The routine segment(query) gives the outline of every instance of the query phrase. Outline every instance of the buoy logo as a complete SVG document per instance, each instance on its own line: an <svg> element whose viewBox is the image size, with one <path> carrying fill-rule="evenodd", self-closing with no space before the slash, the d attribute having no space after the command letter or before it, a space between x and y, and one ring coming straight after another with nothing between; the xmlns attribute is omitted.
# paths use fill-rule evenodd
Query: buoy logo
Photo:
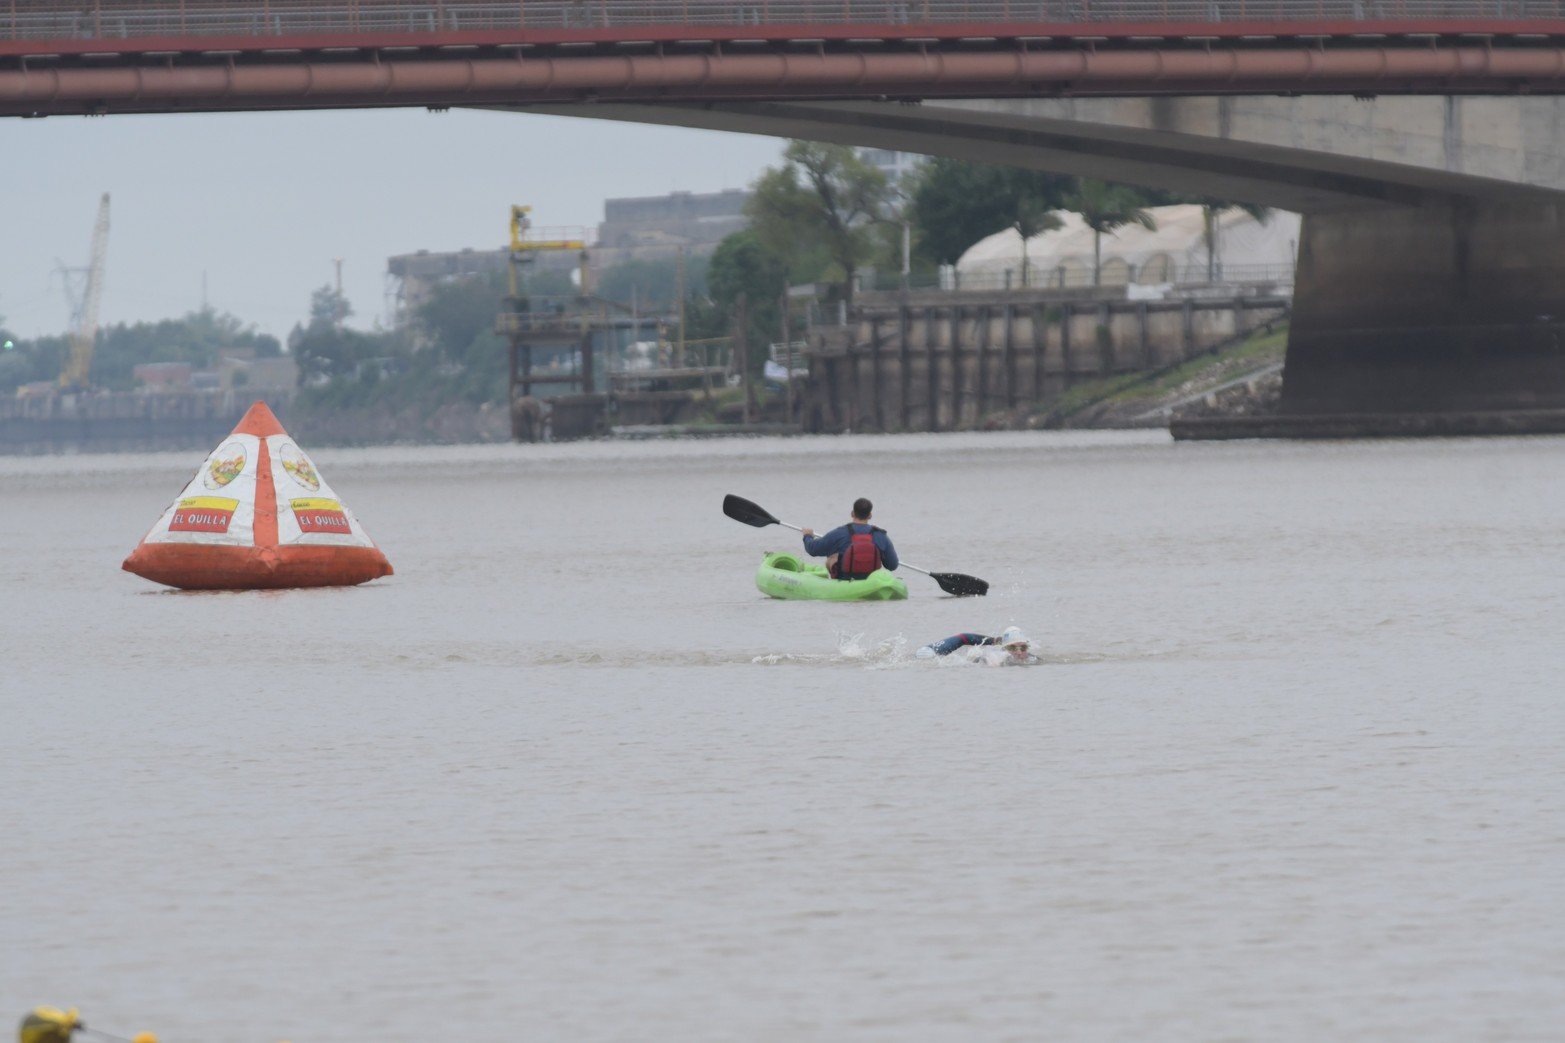
<svg viewBox="0 0 1565 1043"><path fill-rule="evenodd" d="M247 455L244 445L237 442L224 443L212 456L203 475L203 484L209 489L217 490L226 486L242 473L246 465Z"/></svg>
<svg viewBox="0 0 1565 1043"><path fill-rule="evenodd" d="M320 498L302 498L290 500L290 505L302 533L331 533L347 535L351 534L351 527L339 501Z"/></svg>
<svg viewBox="0 0 1565 1043"><path fill-rule="evenodd" d="M320 482L318 474L309 460L297 446L290 442L282 445L279 450L279 455L284 471L299 485L313 492L319 490Z"/></svg>
<svg viewBox="0 0 1565 1043"><path fill-rule="evenodd" d="M226 533L238 504L236 499L216 497L192 497L179 500L168 527L171 532L191 532Z"/></svg>

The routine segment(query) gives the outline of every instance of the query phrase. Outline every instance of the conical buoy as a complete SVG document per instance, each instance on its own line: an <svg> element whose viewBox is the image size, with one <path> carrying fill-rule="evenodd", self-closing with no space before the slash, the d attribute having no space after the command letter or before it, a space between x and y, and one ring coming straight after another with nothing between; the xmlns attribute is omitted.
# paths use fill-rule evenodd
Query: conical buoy
<svg viewBox="0 0 1565 1043"><path fill-rule="evenodd" d="M228 438L204 461L194 477L123 564L123 569L155 582L186 589L248 589L354 585L393 573L389 562L263 402L255 402Z"/></svg>

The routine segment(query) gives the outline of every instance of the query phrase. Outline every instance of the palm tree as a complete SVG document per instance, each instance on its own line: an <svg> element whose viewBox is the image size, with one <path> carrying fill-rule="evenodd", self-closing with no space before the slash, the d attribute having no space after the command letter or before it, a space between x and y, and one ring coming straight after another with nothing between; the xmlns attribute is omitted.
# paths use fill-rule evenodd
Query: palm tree
<svg viewBox="0 0 1565 1043"><path fill-rule="evenodd" d="M1027 252L1028 240L1043 232L1061 228L1061 222L1054 212L1060 205L1073 180L1061 175L1018 168L1000 168L998 175L1000 196L1009 202L1010 227L1016 230L1021 240L1021 283L1024 288L1029 284L1030 263Z"/></svg>
<svg viewBox="0 0 1565 1043"><path fill-rule="evenodd" d="M1191 201L1201 205L1203 214L1203 241L1207 255L1207 283L1215 282L1217 274L1219 220L1222 214L1233 209L1238 209L1250 214L1258 223L1265 224L1271 215L1271 208L1259 204L1239 203L1207 197L1197 197Z"/></svg>
<svg viewBox="0 0 1565 1043"><path fill-rule="evenodd" d="M1137 224L1149 230L1156 230L1156 220L1143 207L1146 198L1138 191L1126 186L1111 184L1091 179L1081 179L1076 189L1068 198L1065 205L1067 209L1080 215L1086 225L1094 231L1094 287L1101 285L1101 237L1129 224Z"/></svg>
<svg viewBox="0 0 1565 1043"><path fill-rule="evenodd" d="M1062 227L1062 222L1051 210L1034 205L1023 204L1019 209L1012 226L1019 234L1021 245L1021 286L1025 288L1029 285L1029 274L1030 260L1028 254L1028 243L1031 238L1043 232L1056 230Z"/></svg>

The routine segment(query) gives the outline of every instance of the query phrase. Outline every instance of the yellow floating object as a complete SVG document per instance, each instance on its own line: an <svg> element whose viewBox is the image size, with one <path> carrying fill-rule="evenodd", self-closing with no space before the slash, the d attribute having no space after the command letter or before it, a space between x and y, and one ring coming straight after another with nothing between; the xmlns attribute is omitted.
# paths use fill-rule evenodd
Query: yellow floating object
<svg viewBox="0 0 1565 1043"><path fill-rule="evenodd" d="M75 1029L81 1026L81 1020L76 1009L63 1010L46 1006L33 1008L22 1020L18 1032L19 1043L68 1043Z"/></svg>

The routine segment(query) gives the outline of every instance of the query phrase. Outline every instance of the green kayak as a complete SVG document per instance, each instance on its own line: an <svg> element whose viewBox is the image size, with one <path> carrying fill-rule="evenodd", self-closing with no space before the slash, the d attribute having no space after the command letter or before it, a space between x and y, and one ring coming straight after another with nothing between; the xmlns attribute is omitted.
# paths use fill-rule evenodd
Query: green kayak
<svg viewBox="0 0 1565 1043"><path fill-rule="evenodd" d="M867 600L904 600L908 595L906 584L887 570L880 568L862 580L837 580L830 577L823 565L805 561L790 553L767 552L756 574L756 584L759 590L773 598L844 601Z"/></svg>

